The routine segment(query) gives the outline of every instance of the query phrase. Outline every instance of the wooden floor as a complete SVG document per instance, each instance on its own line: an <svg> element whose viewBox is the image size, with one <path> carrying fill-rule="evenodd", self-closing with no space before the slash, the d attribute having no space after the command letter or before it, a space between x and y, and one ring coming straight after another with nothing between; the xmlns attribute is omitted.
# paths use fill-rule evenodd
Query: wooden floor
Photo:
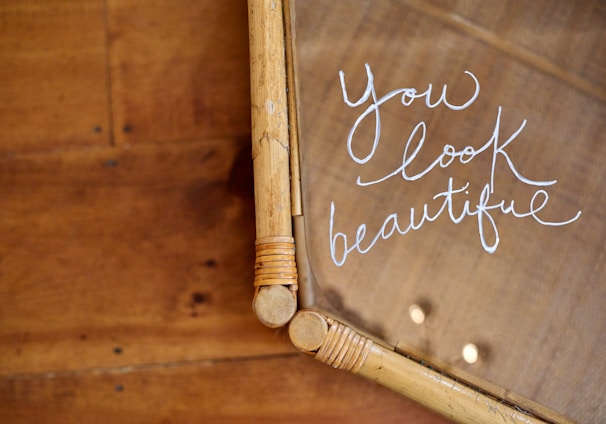
<svg viewBox="0 0 606 424"><path fill-rule="evenodd" d="M445 420L408 400L355 376L331 369L297 353L282 332L262 327L251 312L254 238L254 207L250 150L247 13L245 0L222 1L162 0L145 3L133 0L29 0L0 3L0 423L44 423L357 422L439 423Z"/></svg>

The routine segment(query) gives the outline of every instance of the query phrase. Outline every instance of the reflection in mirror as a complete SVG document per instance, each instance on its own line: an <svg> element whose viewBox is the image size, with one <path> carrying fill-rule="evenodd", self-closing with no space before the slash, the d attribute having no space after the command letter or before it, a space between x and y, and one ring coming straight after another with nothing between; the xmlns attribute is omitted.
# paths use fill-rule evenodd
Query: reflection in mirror
<svg viewBox="0 0 606 424"><path fill-rule="evenodd" d="M606 11L603 1L482 1L350 0L344 1L296 0L292 2L299 145L306 256L315 288L312 302L408 354L433 363L461 378L519 394L580 422L604 422L606 414L602 395L606 381L606 362L594 360L606 356L606 308L605 235L606 134Z"/></svg>

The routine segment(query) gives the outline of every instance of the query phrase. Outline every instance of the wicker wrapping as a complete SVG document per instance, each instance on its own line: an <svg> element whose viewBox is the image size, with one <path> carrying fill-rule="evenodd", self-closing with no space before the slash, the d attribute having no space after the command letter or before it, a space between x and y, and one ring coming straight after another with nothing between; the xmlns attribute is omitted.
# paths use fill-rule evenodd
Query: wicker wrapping
<svg viewBox="0 0 606 424"><path fill-rule="evenodd" d="M254 286L257 287L271 285L279 285L292 286L297 284L297 272L295 260L295 250L294 239L291 237L268 237L256 241L256 252L255 271Z"/></svg>
<svg viewBox="0 0 606 424"><path fill-rule="evenodd" d="M369 353L373 343L371 340L361 335L349 327L331 319L327 319L329 326L328 332L322 345L314 358L335 368L341 369L355 373L359 371Z"/></svg>

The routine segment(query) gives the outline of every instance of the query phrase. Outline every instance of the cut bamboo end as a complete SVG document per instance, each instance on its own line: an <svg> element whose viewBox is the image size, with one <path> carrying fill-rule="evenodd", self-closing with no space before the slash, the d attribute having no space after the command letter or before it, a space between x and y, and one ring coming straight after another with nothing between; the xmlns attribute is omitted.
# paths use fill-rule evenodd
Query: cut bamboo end
<svg viewBox="0 0 606 424"><path fill-rule="evenodd" d="M328 332L328 324L325 318L318 313L310 311L301 311L293 318L289 325L289 336L294 346L305 353L311 354L316 352L323 344Z"/></svg>
<svg viewBox="0 0 606 424"><path fill-rule="evenodd" d="M296 291L292 291L288 287L280 285L274 285L272 286L260 287L256 293L253 302L253 308L260 322L271 328L276 328L284 326L291 320L295 313L297 308L296 295Z"/></svg>

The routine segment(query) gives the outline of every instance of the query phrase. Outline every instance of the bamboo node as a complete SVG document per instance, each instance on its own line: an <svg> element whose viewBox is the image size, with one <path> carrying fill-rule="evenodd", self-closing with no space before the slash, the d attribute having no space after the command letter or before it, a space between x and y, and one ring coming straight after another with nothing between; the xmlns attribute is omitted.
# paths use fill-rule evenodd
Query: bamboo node
<svg viewBox="0 0 606 424"><path fill-rule="evenodd" d="M273 285L296 286L291 289L295 290L298 281L298 277L295 260L295 246L293 237L268 237L257 240L256 245L255 275L254 280L254 287Z"/></svg>

